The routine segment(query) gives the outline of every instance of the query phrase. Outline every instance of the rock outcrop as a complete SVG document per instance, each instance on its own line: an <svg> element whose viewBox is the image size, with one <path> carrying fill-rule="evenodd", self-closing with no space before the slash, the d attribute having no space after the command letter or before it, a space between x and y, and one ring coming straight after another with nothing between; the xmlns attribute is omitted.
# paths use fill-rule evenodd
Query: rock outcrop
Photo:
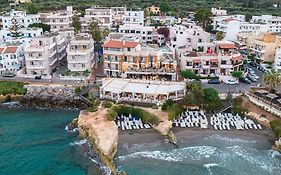
<svg viewBox="0 0 281 175"><path fill-rule="evenodd" d="M275 141L275 143L273 147L273 149L278 150L280 153L281 151L281 138L280 136L279 140Z"/></svg>
<svg viewBox="0 0 281 175"><path fill-rule="evenodd" d="M28 85L24 87L27 88L27 94L22 97L20 101L23 106L28 107L37 107L53 109L61 109L72 108L70 109L77 108L84 109L88 107L89 103L86 101L81 97L75 94L75 87L71 86L59 85Z"/></svg>
<svg viewBox="0 0 281 175"><path fill-rule="evenodd" d="M155 110L157 109L147 108L141 108L151 113L156 115L160 121L160 122L157 126L153 125L153 128L161 134L161 135L166 137L171 143L176 144L177 141L175 136L171 130L172 126L172 120L171 122L168 118L168 114L166 112Z"/></svg>
<svg viewBox="0 0 281 175"><path fill-rule="evenodd" d="M81 137L86 138L91 142L94 148L99 155L104 164L110 169L113 175L117 175L116 167L113 161L113 159L117 151L118 137L118 128L114 121L108 121L107 118L107 110L105 109L101 109L96 112L89 112L81 111L78 120L77 125L78 123L79 132Z"/></svg>

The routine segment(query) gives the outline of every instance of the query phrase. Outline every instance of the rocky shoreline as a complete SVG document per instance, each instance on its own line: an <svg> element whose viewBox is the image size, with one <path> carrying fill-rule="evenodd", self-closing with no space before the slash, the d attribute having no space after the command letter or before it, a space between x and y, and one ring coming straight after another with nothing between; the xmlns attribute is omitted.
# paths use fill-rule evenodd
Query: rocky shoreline
<svg viewBox="0 0 281 175"><path fill-rule="evenodd" d="M89 107L89 102L82 97L76 94L75 91L75 87L71 86L59 85L52 85L48 86L42 85L26 85L25 88L27 89L27 93L19 99L20 102L23 107L32 107L48 109L85 109Z"/></svg>

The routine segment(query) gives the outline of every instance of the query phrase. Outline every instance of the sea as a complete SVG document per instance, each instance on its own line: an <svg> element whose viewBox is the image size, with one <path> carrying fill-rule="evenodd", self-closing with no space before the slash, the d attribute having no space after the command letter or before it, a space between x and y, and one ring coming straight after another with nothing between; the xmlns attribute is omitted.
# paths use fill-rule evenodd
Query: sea
<svg viewBox="0 0 281 175"><path fill-rule="evenodd" d="M183 137L178 138L178 146L171 145L163 139L156 139L147 143L130 144L123 140L118 146L118 152L115 159L117 166L120 171L126 171L128 175L217 175L277 175L281 174L281 154L270 149L272 143L259 137L239 138L215 134L206 134L187 138ZM79 111L71 111L57 110L57 111L33 109L16 109L0 108L0 175L91 175L102 174L102 172L93 159L88 158L82 143L86 143L79 138L77 133L70 133L65 130L66 125L79 115Z"/></svg>

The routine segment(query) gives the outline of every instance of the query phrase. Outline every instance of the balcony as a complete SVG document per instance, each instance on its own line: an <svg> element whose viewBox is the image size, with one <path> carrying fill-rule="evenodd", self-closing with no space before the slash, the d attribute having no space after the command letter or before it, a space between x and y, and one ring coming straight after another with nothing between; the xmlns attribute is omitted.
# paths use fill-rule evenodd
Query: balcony
<svg viewBox="0 0 281 175"><path fill-rule="evenodd" d="M218 68L218 64L210 64L210 68Z"/></svg>
<svg viewBox="0 0 281 175"><path fill-rule="evenodd" d="M210 65L203 65L202 68L205 69L210 69Z"/></svg>
<svg viewBox="0 0 281 175"><path fill-rule="evenodd" d="M45 66L41 65L31 65L27 66L27 69L45 69Z"/></svg>
<svg viewBox="0 0 281 175"><path fill-rule="evenodd" d="M52 60L49 65L52 66L59 60L56 58Z"/></svg>
<svg viewBox="0 0 281 175"><path fill-rule="evenodd" d="M233 65L229 64L222 64L221 63L220 68L225 69L232 69L233 67Z"/></svg>

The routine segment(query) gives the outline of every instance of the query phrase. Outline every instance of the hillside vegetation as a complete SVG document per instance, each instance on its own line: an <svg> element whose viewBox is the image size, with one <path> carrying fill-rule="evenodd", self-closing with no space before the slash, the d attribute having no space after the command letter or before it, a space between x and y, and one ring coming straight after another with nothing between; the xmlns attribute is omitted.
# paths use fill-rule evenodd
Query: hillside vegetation
<svg viewBox="0 0 281 175"><path fill-rule="evenodd" d="M41 11L48 10L59 9L63 8L68 5L73 5L76 9L81 10L94 5L105 6L125 6L132 8L144 8L154 4L159 6L162 3L167 3L170 8L170 12L167 14L178 16L182 16L186 15L188 11L193 11L198 8L203 7L208 7L206 8L215 7L221 7L228 10L230 14L244 14L249 13L253 15L268 14L281 15L280 7L278 8L273 7L273 4L281 3L281 0L164 0L160 1L148 0L106 0L108 1L100 0L40 0L33 0L33 2ZM0 9L4 9L9 10L8 0L0 0ZM27 5L21 5L16 8L23 9L27 9Z"/></svg>

